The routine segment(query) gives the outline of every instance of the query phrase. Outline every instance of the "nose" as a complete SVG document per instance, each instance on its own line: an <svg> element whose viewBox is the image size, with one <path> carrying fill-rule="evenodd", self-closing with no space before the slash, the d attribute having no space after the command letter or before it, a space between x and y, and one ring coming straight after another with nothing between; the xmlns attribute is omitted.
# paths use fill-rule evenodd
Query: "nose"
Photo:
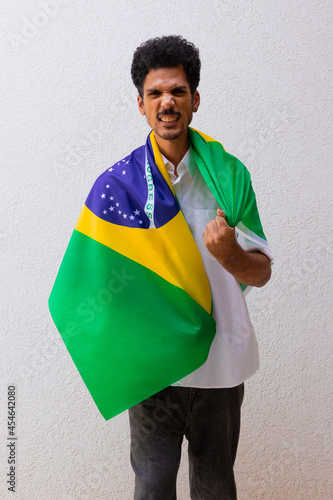
<svg viewBox="0 0 333 500"><path fill-rule="evenodd" d="M162 98L161 104L163 108L167 109L172 107L175 103L173 96L171 93L165 92L167 93L163 93Z"/></svg>

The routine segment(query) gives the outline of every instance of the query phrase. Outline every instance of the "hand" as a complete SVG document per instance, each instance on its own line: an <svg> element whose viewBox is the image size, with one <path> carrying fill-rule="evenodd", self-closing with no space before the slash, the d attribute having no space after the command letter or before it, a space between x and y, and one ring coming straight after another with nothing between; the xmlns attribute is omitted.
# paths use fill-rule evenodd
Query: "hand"
<svg viewBox="0 0 333 500"><path fill-rule="evenodd" d="M235 228L230 227L227 223L224 211L218 209L216 218L208 223L203 234L205 245L209 251L229 273L233 275L236 280L246 285L255 286L259 287L265 285L270 278L271 274L271 266L270 261L267 256L260 252L246 252L237 242L235 232Z"/></svg>
<svg viewBox="0 0 333 500"><path fill-rule="evenodd" d="M232 257L240 248L237 242L235 232L235 228L229 226L227 223L224 210L218 209L217 212L217 217L209 222L204 230L203 235L206 247L213 256L223 265L228 260L232 259Z"/></svg>

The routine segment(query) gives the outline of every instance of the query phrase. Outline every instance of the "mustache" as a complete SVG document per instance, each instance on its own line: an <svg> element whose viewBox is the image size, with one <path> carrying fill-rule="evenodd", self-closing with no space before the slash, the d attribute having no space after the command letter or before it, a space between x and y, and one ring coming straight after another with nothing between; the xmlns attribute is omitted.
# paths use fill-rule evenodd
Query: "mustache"
<svg viewBox="0 0 333 500"><path fill-rule="evenodd" d="M157 118L162 117L160 116L170 115L174 115L180 117L181 117L181 113L176 111L175 111L171 108L171 109L162 111L157 114Z"/></svg>

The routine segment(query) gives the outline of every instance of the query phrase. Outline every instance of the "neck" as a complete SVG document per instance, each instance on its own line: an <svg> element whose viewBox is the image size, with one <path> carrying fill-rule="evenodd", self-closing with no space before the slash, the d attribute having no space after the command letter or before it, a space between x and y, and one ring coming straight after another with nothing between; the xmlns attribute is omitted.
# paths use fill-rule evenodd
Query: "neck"
<svg viewBox="0 0 333 500"><path fill-rule="evenodd" d="M187 131L176 139L172 140L167 140L163 139L156 134L155 133L155 138L160 151L175 167L176 170L179 163L180 163L189 148L189 144L188 135Z"/></svg>

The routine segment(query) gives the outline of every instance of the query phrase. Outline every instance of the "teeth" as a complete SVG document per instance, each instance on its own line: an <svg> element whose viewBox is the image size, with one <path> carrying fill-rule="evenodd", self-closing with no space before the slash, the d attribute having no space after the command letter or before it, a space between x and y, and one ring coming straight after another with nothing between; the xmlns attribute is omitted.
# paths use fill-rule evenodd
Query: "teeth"
<svg viewBox="0 0 333 500"><path fill-rule="evenodd" d="M177 120L178 118L178 116L174 115L170 116L164 116L160 117L161 121L166 122L173 122Z"/></svg>

